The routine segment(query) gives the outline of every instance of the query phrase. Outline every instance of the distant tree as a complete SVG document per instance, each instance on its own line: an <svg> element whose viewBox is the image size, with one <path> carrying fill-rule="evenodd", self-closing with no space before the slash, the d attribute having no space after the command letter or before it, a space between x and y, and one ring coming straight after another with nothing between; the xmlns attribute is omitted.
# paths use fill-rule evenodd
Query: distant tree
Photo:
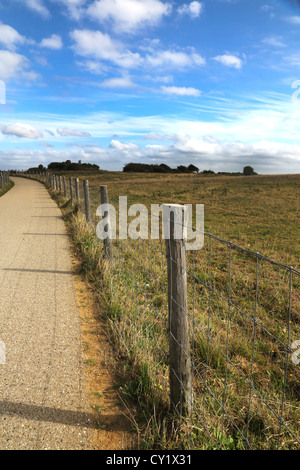
<svg viewBox="0 0 300 470"><path fill-rule="evenodd" d="M199 172L199 168L195 166L192 164L191 163L188 167L188 171L189 170L194 173L198 173Z"/></svg>
<svg viewBox="0 0 300 470"><path fill-rule="evenodd" d="M174 170L167 165L165 164L160 164L159 167L159 172L166 173L172 173Z"/></svg>
<svg viewBox="0 0 300 470"><path fill-rule="evenodd" d="M243 174L247 176L251 175L255 175L258 173L255 173L253 168L250 166L245 166L243 169Z"/></svg>
<svg viewBox="0 0 300 470"><path fill-rule="evenodd" d="M178 171L176 172L183 173L188 173L191 171L188 169L189 168L183 165L179 165L176 170Z"/></svg>
<svg viewBox="0 0 300 470"><path fill-rule="evenodd" d="M168 165L164 164L155 164L135 163L132 162L125 164L123 168L123 172L152 173L172 173L174 170L169 167Z"/></svg>
<svg viewBox="0 0 300 470"><path fill-rule="evenodd" d="M38 167L39 172L45 172L46 170L46 169L41 163Z"/></svg>
<svg viewBox="0 0 300 470"><path fill-rule="evenodd" d="M67 162L52 162L48 165L48 169L50 170L57 171L99 171L100 167L99 166L95 164L85 163L81 163L81 160L77 163L73 163L69 160L65 161Z"/></svg>
<svg viewBox="0 0 300 470"><path fill-rule="evenodd" d="M123 168L123 172L141 172L146 173L151 171L152 173L153 169L151 166L151 165L140 163L135 163L131 162L126 164L125 164Z"/></svg>

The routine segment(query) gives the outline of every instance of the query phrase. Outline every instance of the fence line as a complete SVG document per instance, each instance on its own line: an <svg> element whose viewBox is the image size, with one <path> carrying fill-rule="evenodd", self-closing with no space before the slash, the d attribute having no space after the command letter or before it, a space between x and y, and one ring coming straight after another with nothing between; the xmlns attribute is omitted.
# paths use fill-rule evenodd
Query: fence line
<svg viewBox="0 0 300 470"><path fill-rule="evenodd" d="M10 173L7 171L2 171L4 172L0 172L0 189L4 188L10 181Z"/></svg>
<svg viewBox="0 0 300 470"><path fill-rule="evenodd" d="M169 400L171 411L177 414L193 448L220 449L236 448L247 449L299 449L300 439L299 418L300 378L298 357L293 344L300 344L300 271L209 233L204 233L205 245L199 252L185 250L184 240L147 240L105 240L104 249L111 261L111 282L116 307L123 305L123 309L116 309L116 323L119 336L125 349L135 352L146 375L151 383L151 389L162 401ZM86 220L96 228L96 220L91 215L88 182L83 182L83 199L80 196L79 180L70 178L70 201L80 207L83 200ZM38 176L54 189L62 191L50 174ZM107 187L102 185L98 195L99 203L108 203ZM75 198L72 190L75 185Z"/></svg>

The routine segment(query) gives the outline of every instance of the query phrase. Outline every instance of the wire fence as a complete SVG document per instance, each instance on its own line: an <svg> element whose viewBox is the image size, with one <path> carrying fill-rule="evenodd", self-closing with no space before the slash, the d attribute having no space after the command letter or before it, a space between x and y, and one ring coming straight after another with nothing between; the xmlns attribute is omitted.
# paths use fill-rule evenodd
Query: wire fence
<svg viewBox="0 0 300 470"><path fill-rule="evenodd" d="M163 403L169 403L170 410L177 415L190 449L300 449L299 417L300 339L300 272L296 269L278 262L209 233L201 232L204 242L202 250L185 251L185 240L176 241L172 248L170 240L133 238L111 240L109 281L112 294L112 308L115 329L124 350L138 361L143 380L142 386ZM64 184L60 185L54 175L45 175L43 179L80 206L94 232L98 221L95 209L100 202L99 192L88 193L88 185L71 185L64 193ZM117 199L109 201L117 207Z"/></svg>
<svg viewBox="0 0 300 470"><path fill-rule="evenodd" d="M0 172L0 190L2 189L9 183L10 179L10 173L6 171L2 171L4 172Z"/></svg>

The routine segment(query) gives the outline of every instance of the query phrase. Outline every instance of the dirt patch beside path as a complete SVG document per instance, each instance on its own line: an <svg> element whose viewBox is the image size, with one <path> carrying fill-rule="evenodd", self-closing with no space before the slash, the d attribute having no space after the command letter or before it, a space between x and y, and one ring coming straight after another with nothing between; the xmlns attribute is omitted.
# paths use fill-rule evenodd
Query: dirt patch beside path
<svg viewBox="0 0 300 470"><path fill-rule="evenodd" d="M95 418L96 426L93 445L96 450L128 450L137 448L137 435L133 428L132 418L128 409L123 405L118 392L118 359L108 338L105 331L105 326L101 317L100 307L94 297L92 290L80 275L76 274L74 278L74 282L77 304L80 312L83 350L90 408ZM71 248L74 271L78 272L79 264Z"/></svg>

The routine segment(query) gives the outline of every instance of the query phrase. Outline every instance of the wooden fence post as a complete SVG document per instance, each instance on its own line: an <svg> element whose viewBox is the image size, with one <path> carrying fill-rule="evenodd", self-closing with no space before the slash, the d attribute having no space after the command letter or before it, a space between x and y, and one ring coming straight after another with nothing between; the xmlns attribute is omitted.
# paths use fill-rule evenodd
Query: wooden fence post
<svg viewBox="0 0 300 470"><path fill-rule="evenodd" d="M70 190L70 194L71 206L73 203L73 184L72 177L69 178Z"/></svg>
<svg viewBox="0 0 300 470"><path fill-rule="evenodd" d="M85 209L86 221L88 223L90 223L91 219L90 208L89 189L89 185L88 180L84 180L83 182L84 192Z"/></svg>
<svg viewBox="0 0 300 470"><path fill-rule="evenodd" d="M65 199L67 196L67 192L66 181L65 176L61 177L63 178L63 193Z"/></svg>
<svg viewBox="0 0 300 470"><path fill-rule="evenodd" d="M191 414L192 404L192 370L191 365L187 297L186 245L186 238L184 224L186 207L176 204L163 204L163 218L164 224L169 223L168 235L166 239L168 281L169 347L170 387L170 409L172 413L176 412L180 416L187 416Z"/></svg>
<svg viewBox="0 0 300 470"><path fill-rule="evenodd" d="M75 193L76 199L79 205L80 202L80 198L79 185L79 179L77 178L75 178Z"/></svg>
<svg viewBox="0 0 300 470"><path fill-rule="evenodd" d="M112 257L112 241L110 237L108 235L108 237L104 239L104 254L106 258L111 259ZM100 191L101 205L106 204L108 205L108 195L107 186L100 186ZM108 211L103 216L108 218L108 223L105 227L105 231L106 233L110 233L110 228L111 230L110 224Z"/></svg>

